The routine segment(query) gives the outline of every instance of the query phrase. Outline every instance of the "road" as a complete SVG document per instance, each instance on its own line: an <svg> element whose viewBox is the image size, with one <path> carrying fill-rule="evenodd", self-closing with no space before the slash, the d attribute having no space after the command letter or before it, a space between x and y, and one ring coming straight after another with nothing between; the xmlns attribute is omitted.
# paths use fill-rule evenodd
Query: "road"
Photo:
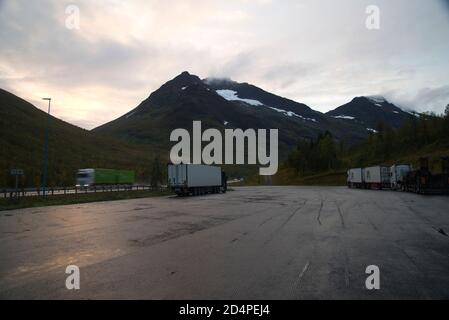
<svg viewBox="0 0 449 320"><path fill-rule="evenodd" d="M351 190L341 187L255 187L239 188L226 194L187 198L165 197L8 211L0 213L0 299L117 299L386 299L422 299L449 298L449 197L420 195L383 191ZM65 286L65 268L69 265L79 265L81 290L68 290ZM366 290L366 268L371 264L380 268L380 290Z"/></svg>

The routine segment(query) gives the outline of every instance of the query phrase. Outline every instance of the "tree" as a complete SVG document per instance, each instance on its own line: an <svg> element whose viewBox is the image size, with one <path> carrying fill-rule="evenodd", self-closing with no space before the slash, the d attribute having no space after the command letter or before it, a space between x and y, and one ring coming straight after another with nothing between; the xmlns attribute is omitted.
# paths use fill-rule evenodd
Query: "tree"
<svg viewBox="0 0 449 320"><path fill-rule="evenodd" d="M153 160L152 164L151 175L151 186L154 187L158 187L161 182L162 182L164 175L162 169L162 164L159 156L157 155Z"/></svg>
<svg viewBox="0 0 449 320"><path fill-rule="evenodd" d="M318 136L316 140L312 139L300 141L296 150L291 153L288 158L287 165L292 168L295 168L299 174L305 175L323 171L338 169L339 163L337 155L337 145L334 140L332 135L328 130Z"/></svg>

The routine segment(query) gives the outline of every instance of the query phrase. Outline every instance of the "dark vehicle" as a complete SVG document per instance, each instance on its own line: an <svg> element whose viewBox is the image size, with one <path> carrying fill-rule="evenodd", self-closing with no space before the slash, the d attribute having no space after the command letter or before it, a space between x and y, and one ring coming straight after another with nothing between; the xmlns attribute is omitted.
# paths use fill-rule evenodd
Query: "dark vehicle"
<svg viewBox="0 0 449 320"><path fill-rule="evenodd" d="M420 194L449 194L449 157L443 157L442 160L442 173L436 174L432 174L429 169L429 158L420 158L420 169L408 173L405 178L403 188L404 191L414 192Z"/></svg>

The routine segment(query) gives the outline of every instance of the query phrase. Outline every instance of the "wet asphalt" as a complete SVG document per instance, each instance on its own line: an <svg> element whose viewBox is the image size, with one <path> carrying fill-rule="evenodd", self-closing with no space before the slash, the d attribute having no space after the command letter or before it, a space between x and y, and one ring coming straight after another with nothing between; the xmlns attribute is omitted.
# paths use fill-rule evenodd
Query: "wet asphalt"
<svg viewBox="0 0 449 320"><path fill-rule="evenodd" d="M239 187L226 194L186 198L166 197L17 210L0 212L0 299L449 299L449 196L426 196L388 191L349 190L343 187ZM80 290L68 290L65 286L67 265L77 265L80 269ZM380 290L368 290L365 285L366 267L377 265L380 271Z"/></svg>

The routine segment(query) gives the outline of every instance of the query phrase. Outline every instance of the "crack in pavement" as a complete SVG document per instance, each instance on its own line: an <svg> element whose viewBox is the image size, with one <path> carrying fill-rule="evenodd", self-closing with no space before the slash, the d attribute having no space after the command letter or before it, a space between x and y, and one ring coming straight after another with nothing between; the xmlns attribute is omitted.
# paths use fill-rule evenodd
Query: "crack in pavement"
<svg viewBox="0 0 449 320"><path fill-rule="evenodd" d="M429 226L440 234L446 237L449 237L449 235L445 232L446 231L442 228L435 227L432 221L432 220L427 217L424 216L414 208L408 205L406 205L406 208L408 208L410 212L411 212L422 221L427 223Z"/></svg>
<svg viewBox="0 0 449 320"><path fill-rule="evenodd" d="M321 214L323 207L323 200L321 200L321 202L317 218L317 220L320 226L321 224L322 226L321 219L320 221Z"/></svg>
<svg viewBox="0 0 449 320"><path fill-rule="evenodd" d="M345 281L346 287L350 288L349 287L350 283L350 274L348 264L349 266L349 258L347 254L346 248L343 248L344 254L344 263Z"/></svg>
<svg viewBox="0 0 449 320"><path fill-rule="evenodd" d="M259 228L268 222L272 220L275 216L273 216L269 217L270 218L264 220L263 222L258 225Z"/></svg>
<svg viewBox="0 0 449 320"><path fill-rule="evenodd" d="M446 237L449 237L449 236L445 231L444 229L435 227L433 226L432 228L442 235Z"/></svg>
<svg viewBox="0 0 449 320"><path fill-rule="evenodd" d="M270 237L266 242L265 240L264 245L268 244L273 239L275 234L276 234L292 219L296 214L298 212L304 207L307 202L307 200L304 200L301 206L294 210L294 212L288 216L288 218L273 232L272 232Z"/></svg>
<svg viewBox="0 0 449 320"><path fill-rule="evenodd" d="M310 261L307 261L307 262L298 276L297 280L296 281L295 287L299 286L300 283L303 277L307 271L310 265Z"/></svg>
<svg viewBox="0 0 449 320"><path fill-rule="evenodd" d="M341 222L342 228L344 229L346 228L344 218L340 207L337 202L334 203L336 204L338 211Z"/></svg>
<svg viewBox="0 0 449 320"><path fill-rule="evenodd" d="M367 216L367 219L368 221L375 231L379 231L378 230L377 226L373 223L371 219Z"/></svg>
<svg viewBox="0 0 449 320"><path fill-rule="evenodd" d="M310 261L307 261L303 268L296 279L294 279L290 289L292 298L293 297L296 297L295 292L300 286L301 282L302 279L308 270L310 265Z"/></svg>
<svg viewBox="0 0 449 320"><path fill-rule="evenodd" d="M419 272L422 272L421 268L420 268L416 262L403 248L396 244L394 245L405 255L416 268Z"/></svg>

